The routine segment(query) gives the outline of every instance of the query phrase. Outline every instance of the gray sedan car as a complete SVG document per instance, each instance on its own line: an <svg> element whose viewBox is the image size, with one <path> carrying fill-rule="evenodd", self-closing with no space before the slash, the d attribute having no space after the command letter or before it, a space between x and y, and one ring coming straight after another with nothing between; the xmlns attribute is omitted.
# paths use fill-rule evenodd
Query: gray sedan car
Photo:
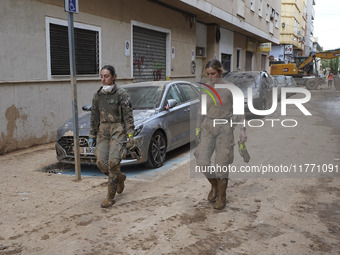
<svg viewBox="0 0 340 255"><path fill-rule="evenodd" d="M248 99L249 95L247 93L248 88L251 87L252 89L252 93L253 105L255 109L260 110L264 110L269 108L272 104L272 90L274 85L271 76L267 72L263 71L233 71L224 76L224 79L234 84L241 89L244 94L245 98L245 110L249 112L248 103Z"/></svg>
<svg viewBox="0 0 340 255"><path fill-rule="evenodd" d="M282 87L296 87L297 85L293 77L292 76L278 75L274 75L276 76L271 76L274 78L275 82L275 86L278 87L278 99L280 102L281 98L281 91ZM289 97L295 94L290 92L291 93L287 93L287 97Z"/></svg>
<svg viewBox="0 0 340 255"><path fill-rule="evenodd" d="M287 76L283 75L274 75L276 76L272 76L274 80L274 86L278 88L278 101L281 101L281 91L282 87L288 87L288 83Z"/></svg>
<svg viewBox="0 0 340 255"><path fill-rule="evenodd" d="M199 93L196 85L189 82L181 81L153 81L147 82L128 84L122 86L130 96L133 108L134 122L135 126L134 137L141 154L138 159L132 158L129 153L126 158L121 161L122 165L145 163L149 167L161 167L165 161L166 153L190 142L194 139L195 128L191 127L191 123L196 123L196 117L199 106ZM57 131L56 146L57 159L61 162L66 163L74 163L73 140L73 128L72 119L68 119ZM96 158L93 150L89 150L88 143L90 116L90 107L83 107L86 112L79 116L79 125L80 157L82 163L95 164Z"/></svg>

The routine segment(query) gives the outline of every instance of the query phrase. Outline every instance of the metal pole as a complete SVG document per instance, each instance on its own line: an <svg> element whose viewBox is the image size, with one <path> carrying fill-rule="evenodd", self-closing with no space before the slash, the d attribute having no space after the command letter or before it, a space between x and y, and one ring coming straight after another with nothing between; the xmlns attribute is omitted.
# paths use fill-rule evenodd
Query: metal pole
<svg viewBox="0 0 340 255"><path fill-rule="evenodd" d="M76 180L81 180L80 156L79 151L79 138L78 115L77 95L76 72L75 53L74 30L73 12L68 12L68 28L69 48L70 70L70 76L72 88L73 95L72 100L73 125L74 127L74 150L75 168Z"/></svg>

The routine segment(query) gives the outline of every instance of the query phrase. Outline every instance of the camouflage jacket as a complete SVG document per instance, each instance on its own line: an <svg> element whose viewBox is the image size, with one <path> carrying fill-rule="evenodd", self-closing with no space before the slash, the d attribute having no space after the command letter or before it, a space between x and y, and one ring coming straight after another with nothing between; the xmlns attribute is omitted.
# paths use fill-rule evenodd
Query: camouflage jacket
<svg viewBox="0 0 340 255"><path fill-rule="evenodd" d="M96 138L100 123L122 123L127 135L128 134L134 134L134 126L133 111L132 106L129 95L127 93L124 89L120 88L115 84L111 92L105 93L102 91L102 87L93 95L92 105L90 123L90 138Z"/></svg>

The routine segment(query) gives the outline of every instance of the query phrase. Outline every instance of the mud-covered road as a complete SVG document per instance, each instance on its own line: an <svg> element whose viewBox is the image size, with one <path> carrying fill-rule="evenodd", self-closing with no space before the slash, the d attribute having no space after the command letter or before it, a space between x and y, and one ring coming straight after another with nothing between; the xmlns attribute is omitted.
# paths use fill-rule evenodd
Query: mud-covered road
<svg viewBox="0 0 340 255"><path fill-rule="evenodd" d="M190 165L192 160L178 166L141 178L127 179L125 192L117 197L116 205L109 209L100 209L100 204L106 194L106 179L100 176L94 177L85 177L79 182L75 181L73 176L56 174L43 171L57 166L54 149L52 144L37 147L0 156L0 230L0 254L159 254L340 254L340 171L339 167L340 159L340 93L322 88L312 92L312 100L305 105L313 116L305 116L295 106L289 106L285 118L276 113L266 118L295 119L299 125L294 128L286 128L281 125L271 126L267 124L260 128L248 128L248 139L247 146L252 159L246 166L285 166L297 169L288 173L255 173L232 174L227 193L227 207L220 211L213 210L206 198L210 188L207 180L200 176L190 174ZM239 171L242 165L240 157L236 151L234 165ZM314 171L310 168L314 164Z"/></svg>

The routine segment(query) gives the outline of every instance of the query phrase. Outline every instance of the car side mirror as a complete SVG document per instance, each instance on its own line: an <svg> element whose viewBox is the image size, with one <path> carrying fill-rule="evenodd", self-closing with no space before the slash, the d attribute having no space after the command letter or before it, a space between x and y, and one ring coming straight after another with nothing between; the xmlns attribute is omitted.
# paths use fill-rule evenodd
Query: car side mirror
<svg viewBox="0 0 340 255"><path fill-rule="evenodd" d="M82 108L83 111L91 111L92 105L84 105Z"/></svg>
<svg viewBox="0 0 340 255"><path fill-rule="evenodd" d="M165 110L168 110L172 108L177 105L177 101L174 99L168 99L167 104L165 108L167 109Z"/></svg>

